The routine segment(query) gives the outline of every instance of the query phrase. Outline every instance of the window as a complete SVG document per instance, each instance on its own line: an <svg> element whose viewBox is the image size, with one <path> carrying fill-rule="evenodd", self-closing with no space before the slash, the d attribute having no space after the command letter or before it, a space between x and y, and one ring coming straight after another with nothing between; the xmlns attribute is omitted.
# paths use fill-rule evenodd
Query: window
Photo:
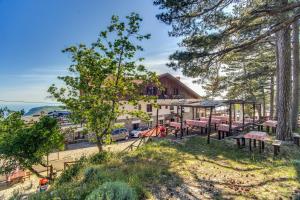
<svg viewBox="0 0 300 200"><path fill-rule="evenodd" d="M138 105L138 110L141 110L142 108L141 104Z"/></svg>
<svg viewBox="0 0 300 200"><path fill-rule="evenodd" d="M149 88L148 86L146 90L148 91L146 91L147 95L157 95L157 89L158 88L154 87L149 86Z"/></svg>
<svg viewBox="0 0 300 200"><path fill-rule="evenodd" d="M174 106L170 106L170 110L174 110Z"/></svg>
<svg viewBox="0 0 300 200"><path fill-rule="evenodd" d="M152 104L147 104L147 112L152 112Z"/></svg>
<svg viewBox="0 0 300 200"><path fill-rule="evenodd" d="M162 125L164 124L164 120L159 120L159 124Z"/></svg>
<svg viewBox="0 0 300 200"><path fill-rule="evenodd" d="M139 123L136 123L131 126L133 126L133 130L135 130L139 128Z"/></svg>
<svg viewBox="0 0 300 200"><path fill-rule="evenodd" d="M165 109L168 109L168 106L165 106Z"/></svg>
<svg viewBox="0 0 300 200"><path fill-rule="evenodd" d="M173 91L173 95L178 95L179 93L178 88L174 88Z"/></svg>
<svg viewBox="0 0 300 200"><path fill-rule="evenodd" d="M148 123L148 127L151 128L152 126L152 121L149 121Z"/></svg>

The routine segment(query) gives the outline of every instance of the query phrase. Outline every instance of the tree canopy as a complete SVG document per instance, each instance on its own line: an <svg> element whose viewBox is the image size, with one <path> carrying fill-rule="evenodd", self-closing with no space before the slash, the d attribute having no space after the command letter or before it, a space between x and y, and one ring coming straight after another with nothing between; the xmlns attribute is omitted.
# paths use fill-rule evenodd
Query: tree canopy
<svg viewBox="0 0 300 200"><path fill-rule="evenodd" d="M140 24L142 20L138 14L134 13L126 17L126 21L120 21L118 16L112 16L111 23L105 31L100 32L98 40L90 46L82 44L65 49L63 52L70 54L72 59L73 64L68 69L73 75L61 77L58 78L63 81L65 86L59 89L54 84L48 89L54 98L63 103L66 107L72 111L72 116L78 120L86 122L87 128L90 132L95 133L97 145L101 152L103 140L109 138L111 129L114 128L114 123L119 115L127 115L136 116L147 120L149 117L146 113L138 110L129 110L124 108L125 104L136 105L141 101L150 101L155 100L151 97L142 95L141 90L146 84L158 84L158 80L156 74L147 70L141 63L144 58L138 58L137 53L143 49L138 43L145 39L150 39L150 34L140 34Z"/></svg>
<svg viewBox="0 0 300 200"><path fill-rule="evenodd" d="M0 173L5 174L9 173L13 171L17 168L23 168L28 169L35 173L37 173L32 166L40 164L44 166L46 165L44 157L54 150L62 148L64 139L59 129L56 119L48 117L44 117L38 122L32 125L28 125L22 120L20 112L13 112L8 114L8 116L1 115L0 122L0 156L1 162Z"/></svg>

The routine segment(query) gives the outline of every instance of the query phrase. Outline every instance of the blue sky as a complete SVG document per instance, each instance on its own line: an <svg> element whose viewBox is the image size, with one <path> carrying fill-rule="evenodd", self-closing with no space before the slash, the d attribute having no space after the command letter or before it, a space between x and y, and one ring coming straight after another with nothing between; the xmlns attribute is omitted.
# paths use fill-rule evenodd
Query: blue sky
<svg viewBox="0 0 300 200"><path fill-rule="evenodd" d="M133 11L139 13L144 20L142 24L142 32L151 34L153 38L143 43L145 60L144 64L151 69L160 73L166 72L170 72L175 75L180 75L180 72L174 72L165 66L168 60L168 55L175 51L177 48L178 39L169 37L167 33L170 27L158 21L154 16L159 12L157 8L153 6L151 0L0 0L0 99L24 101L50 101L47 97L47 89L51 83L56 83L58 75L65 73L70 61L69 57L60 51L64 48L74 44L84 43L89 44L96 40L98 33L108 25L111 15L115 14L124 17ZM182 81L200 93L199 85L193 85L190 79L182 78Z"/></svg>

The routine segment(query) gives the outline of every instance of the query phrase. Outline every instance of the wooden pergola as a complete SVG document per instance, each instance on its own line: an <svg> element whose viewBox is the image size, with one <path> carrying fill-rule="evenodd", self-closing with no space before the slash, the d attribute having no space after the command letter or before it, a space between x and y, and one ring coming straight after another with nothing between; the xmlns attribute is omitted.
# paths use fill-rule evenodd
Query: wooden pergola
<svg viewBox="0 0 300 200"><path fill-rule="evenodd" d="M225 106L229 106L229 132L231 132L232 122L232 106L236 104L242 104L243 128L245 124L245 105L249 104L253 106L253 126L255 122L255 109L259 104L259 108L261 111L261 104L257 103L256 101L242 100L203 100L188 102L185 101L187 100L179 100L178 102L164 103L160 103L158 108L157 109L157 114L156 125L158 128L158 121L159 107L162 106L177 106L177 111L178 115L178 108L180 108L180 128L181 138L183 135L183 108L188 107L188 108L192 108L193 116L193 120L194 118L194 108L198 109L198 108L207 110L208 109L209 109L208 130L207 143L209 144L210 142L211 126L211 121L214 108L215 109L218 107ZM234 116L235 114L235 109L234 111Z"/></svg>

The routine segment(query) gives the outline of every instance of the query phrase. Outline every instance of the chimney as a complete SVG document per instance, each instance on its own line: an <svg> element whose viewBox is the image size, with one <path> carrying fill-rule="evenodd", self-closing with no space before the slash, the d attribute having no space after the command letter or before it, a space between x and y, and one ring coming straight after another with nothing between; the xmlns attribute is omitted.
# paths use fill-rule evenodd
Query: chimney
<svg viewBox="0 0 300 200"><path fill-rule="evenodd" d="M176 79L180 81L180 76L176 76Z"/></svg>

